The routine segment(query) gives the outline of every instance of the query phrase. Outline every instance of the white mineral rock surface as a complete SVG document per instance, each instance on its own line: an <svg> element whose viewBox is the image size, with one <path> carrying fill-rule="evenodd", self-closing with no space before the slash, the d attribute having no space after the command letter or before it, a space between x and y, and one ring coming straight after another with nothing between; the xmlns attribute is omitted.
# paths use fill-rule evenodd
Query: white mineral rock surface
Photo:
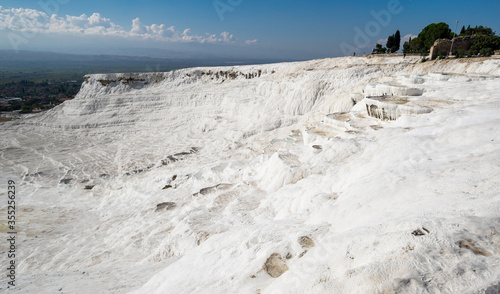
<svg viewBox="0 0 500 294"><path fill-rule="evenodd" d="M476 59L420 62L419 58L350 57L303 62L252 66L186 69L165 73L88 75L77 97L47 112L0 125L0 169L1 220L0 265L2 269L1 293L446 293L478 293L500 283L500 60ZM7 180L15 180L17 191L16 287L7 288ZM379 115L369 114L370 105Z"/></svg>

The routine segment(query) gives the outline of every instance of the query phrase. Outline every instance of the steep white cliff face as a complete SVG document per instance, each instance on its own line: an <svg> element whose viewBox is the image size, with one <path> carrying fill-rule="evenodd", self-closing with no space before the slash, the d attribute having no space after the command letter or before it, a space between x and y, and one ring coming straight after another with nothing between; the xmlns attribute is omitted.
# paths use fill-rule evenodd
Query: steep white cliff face
<svg viewBox="0 0 500 294"><path fill-rule="evenodd" d="M76 98L35 117L0 125L1 186L9 179L17 180L20 193L19 216L19 286L7 291L33 293L61 291L68 292L157 293L311 293L439 292L464 293L483 290L499 281L500 241L499 198L500 104L499 88L500 64L498 60L448 61L419 63L419 59L357 57L269 65L186 69L163 73L88 75ZM0 264L6 263L6 256L1 255Z"/></svg>

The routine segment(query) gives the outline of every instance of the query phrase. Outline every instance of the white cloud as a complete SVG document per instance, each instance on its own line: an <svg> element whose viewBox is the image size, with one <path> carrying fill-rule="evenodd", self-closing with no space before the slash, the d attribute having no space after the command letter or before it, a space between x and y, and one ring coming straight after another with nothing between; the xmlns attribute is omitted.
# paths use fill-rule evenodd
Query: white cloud
<svg viewBox="0 0 500 294"><path fill-rule="evenodd" d="M228 32L222 32L221 35L222 39L220 39L224 42L228 43L232 43L233 41L233 35Z"/></svg>
<svg viewBox="0 0 500 294"><path fill-rule="evenodd" d="M410 38L413 39L417 37L417 35L409 34L405 35L403 38L402 36L401 43L401 48L405 42L409 41Z"/></svg>
<svg viewBox="0 0 500 294"><path fill-rule="evenodd" d="M135 18L132 22L132 26L131 33L140 35L141 34L147 34L147 30L146 26L144 26L141 22L139 18Z"/></svg>
<svg viewBox="0 0 500 294"><path fill-rule="evenodd" d="M79 16L74 16L66 15L64 18L54 14L50 16L44 12L36 10L20 8L12 9L3 9L0 5L0 30L9 30L14 31L59 34L88 35L101 36L112 36L124 38L136 38L169 42L188 42L211 43L236 43L234 36L228 32L223 32L218 36L215 34L207 34L203 36L191 34L191 29L187 28L182 31L178 31L174 26L168 26L161 24L144 25L139 18L133 19L130 31L114 23L109 19L102 16L98 13L95 13L90 16L83 14ZM252 44L247 41L246 44Z"/></svg>
<svg viewBox="0 0 500 294"><path fill-rule="evenodd" d="M252 40L246 40L245 43L246 44L248 45L255 44L259 41L256 39Z"/></svg>
<svg viewBox="0 0 500 294"><path fill-rule="evenodd" d="M379 39L376 44L380 44L385 47L388 39L387 38L385 39Z"/></svg>

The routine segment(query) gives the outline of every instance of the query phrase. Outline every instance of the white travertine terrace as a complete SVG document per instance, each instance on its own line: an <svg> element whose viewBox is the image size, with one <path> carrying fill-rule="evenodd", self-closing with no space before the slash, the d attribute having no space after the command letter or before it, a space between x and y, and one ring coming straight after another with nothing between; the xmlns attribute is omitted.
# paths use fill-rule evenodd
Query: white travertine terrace
<svg viewBox="0 0 500 294"><path fill-rule="evenodd" d="M476 293L498 283L500 276L500 156L500 60L477 59L420 62L420 58L347 57L303 62L248 66L186 69L165 73L88 75L76 98L44 113L0 125L0 193L5 193L7 179L15 179L19 193L19 226L18 287L7 290L5 277L0 282L0 291L10 293L102 293ZM0 254L0 264L7 264L6 254ZM0 251L4 252L8 243L0 241ZM370 106L377 106L379 115L370 112ZM380 116L383 107L387 116Z"/></svg>

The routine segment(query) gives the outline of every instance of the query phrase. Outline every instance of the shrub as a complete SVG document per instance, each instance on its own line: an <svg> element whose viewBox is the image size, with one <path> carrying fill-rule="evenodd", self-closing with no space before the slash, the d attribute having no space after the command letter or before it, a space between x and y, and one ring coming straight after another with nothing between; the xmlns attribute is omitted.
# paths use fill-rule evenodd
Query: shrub
<svg viewBox="0 0 500 294"><path fill-rule="evenodd" d="M490 48L484 48L479 51L481 52L479 52L482 57L488 57L492 55L490 54L494 51Z"/></svg>
<svg viewBox="0 0 500 294"><path fill-rule="evenodd" d="M437 55L441 57L442 56L447 56L448 52L447 50L439 50L437 53Z"/></svg>
<svg viewBox="0 0 500 294"><path fill-rule="evenodd" d="M474 49L470 49L465 52L465 53L467 56L467 57L471 58L469 57L476 56L478 52L478 51Z"/></svg>
<svg viewBox="0 0 500 294"><path fill-rule="evenodd" d="M22 105L20 113L31 113L32 111L32 107L28 105Z"/></svg>
<svg viewBox="0 0 500 294"><path fill-rule="evenodd" d="M427 61L428 60L425 56L424 58L422 58L421 62L423 63Z"/></svg>
<svg viewBox="0 0 500 294"><path fill-rule="evenodd" d="M492 36L496 34L494 33L492 29L488 27L478 26L472 28L471 29L470 24L466 30L465 27L463 27L460 33L460 35L479 35Z"/></svg>
<svg viewBox="0 0 500 294"><path fill-rule="evenodd" d="M409 41L409 52L414 53L420 53L426 50L425 49L423 42L417 37Z"/></svg>
<svg viewBox="0 0 500 294"><path fill-rule="evenodd" d="M496 49L500 49L500 37L498 36L489 36L479 35L481 36L476 36L472 41L471 45L471 49L476 50L480 50L484 48L488 48L496 50Z"/></svg>
<svg viewBox="0 0 500 294"><path fill-rule="evenodd" d="M456 58L461 58L465 55L465 51L464 49L460 49L456 51L455 52L454 54Z"/></svg>
<svg viewBox="0 0 500 294"><path fill-rule="evenodd" d="M377 43L376 46L377 47L373 50L378 54L382 54L386 53L387 48L383 47L382 45Z"/></svg>

